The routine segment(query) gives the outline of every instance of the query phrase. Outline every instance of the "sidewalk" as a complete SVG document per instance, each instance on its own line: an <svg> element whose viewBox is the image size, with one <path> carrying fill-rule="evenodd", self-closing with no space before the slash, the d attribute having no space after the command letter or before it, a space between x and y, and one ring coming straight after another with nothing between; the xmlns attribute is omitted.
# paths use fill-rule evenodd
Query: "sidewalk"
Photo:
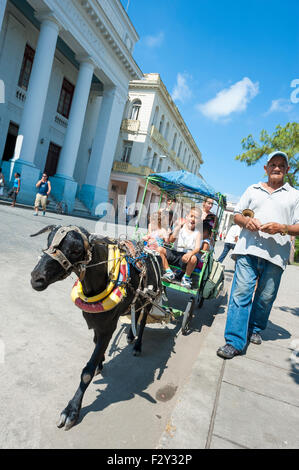
<svg viewBox="0 0 299 470"><path fill-rule="evenodd" d="M283 276L277 299L272 310L267 329L262 333L263 341L261 345L249 344L245 355L238 356L231 360L223 360L216 355L217 348L225 343L223 335L226 321L226 306L225 312L216 316L193 368L190 378L179 398L167 427L160 440L159 449L290 449L299 447L299 290L299 266L288 266Z"/></svg>

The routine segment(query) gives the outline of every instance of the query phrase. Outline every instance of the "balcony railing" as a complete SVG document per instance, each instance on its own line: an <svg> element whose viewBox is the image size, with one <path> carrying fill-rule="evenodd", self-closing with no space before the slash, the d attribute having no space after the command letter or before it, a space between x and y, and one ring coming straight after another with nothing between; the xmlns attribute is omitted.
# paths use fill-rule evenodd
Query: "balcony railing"
<svg viewBox="0 0 299 470"><path fill-rule="evenodd" d="M142 176L147 176L151 173L154 171L149 167L145 166L136 167L129 163L120 161L115 161L112 170L114 171L139 175Z"/></svg>
<svg viewBox="0 0 299 470"><path fill-rule="evenodd" d="M57 124L62 127L67 128L68 124L68 120L58 113L57 112L54 119Z"/></svg>
<svg viewBox="0 0 299 470"><path fill-rule="evenodd" d="M140 126L140 122L139 120L127 119L123 119L121 126L121 130L125 132L137 133L139 130Z"/></svg>
<svg viewBox="0 0 299 470"><path fill-rule="evenodd" d="M20 101L24 103L26 99L26 91L22 88L21 87L17 87L16 92L16 98Z"/></svg>
<svg viewBox="0 0 299 470"><path fill-rule="evenodd" d="M151 136L152 138L156 143L160 145L164 152L168 152L168 148L169 144L168 143L157 129L154 125L152 125L151 130Z"/></svg>

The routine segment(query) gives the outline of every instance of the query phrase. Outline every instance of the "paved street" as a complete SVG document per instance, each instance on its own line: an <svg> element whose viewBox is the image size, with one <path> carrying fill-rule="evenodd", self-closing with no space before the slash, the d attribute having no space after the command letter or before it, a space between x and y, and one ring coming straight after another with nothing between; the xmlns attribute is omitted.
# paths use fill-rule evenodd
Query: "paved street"
<svg viewBox="0 0 299 470"><path fill-rule="evenodd" d="M44 292L34 292L30 285L30 273L41 251L46 245L46 234L32 239L28 236L48 224L79 224L95 232L95 221L51 214L44 217L34 217L31 210L0 205L1 229L0 247L2 255L1 272L1 306L0 360L1 378L0 398L2 405L0 428L0 448L51 448L153 449L258 448L298 448L299 424L298 385L299 381L298 351L299 347L298 304L299 267L287 266L267 329L263 334L263 345L249 345L245 355L226 362L216 356L216 349L224 343L223 337L229 288L233 273L233 263L228 255L225 261L226 269L226 294L215 301L206 302L194 320L192 333L185 337L178 334L180 324L148 326L145 332L143 354L138 359L131 354L132 346L127 345L125 335L127 324L120 322L107 351L103 375L95 378L86 393L78 425L67 432L56 427L56 421L77 387L81 371L92 350L92 332L88 330L79 310L74 307L69 297L74 276L51 286ZM216 246L216 254L221 250L223 245Z"/></svg>
<svg viewBox="0 0 299 470"><path fill-rule="evenodd" d="M84 448L155 449L168 423L175 404L188 377L219 306L226 298L211 302L208 308L204 307L194 322L194 332L188 336L177 335L180 325L154 325L147 327L144 336L142 356L137 358L132 355L132 346L126 343L125 331L128 325L120 322L112 341L108 347L103 375L96 377L85 395L79 423L76 427L67 432L56 427L59 415L77 388L81 371L93 350L92 332L88 329L80 311L73 306L69 295L75 276L53 285L43 292L34 292L30 284L30 273L46 243L47 234L34 238L28 236L49 224L79 224L94 232L96 222L49 213L46 217L34 217L31 210L0 205L1 229L0 245L2 254L1 273L1 340L4 347L1 367L1 378L0 398L2 405L0 428L0 448Z"/></svg>

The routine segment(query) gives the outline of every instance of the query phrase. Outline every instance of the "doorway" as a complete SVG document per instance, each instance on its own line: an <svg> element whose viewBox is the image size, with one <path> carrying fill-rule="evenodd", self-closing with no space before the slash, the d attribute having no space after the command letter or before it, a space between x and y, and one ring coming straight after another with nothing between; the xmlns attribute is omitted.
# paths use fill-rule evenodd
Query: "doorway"
<svg viewBox="0 0 299 470"><path fill-rule="evenodd" d="M3 154L2 159L2 161L8 161L13 157L17 138L19 129L19 125L11 121L10 121L5 145Z"/></svg>
<svg viewBox="0 0 299 470"><path fill-rule="evenodd" d="M48 176L54 176L56 172L58 164L60 154L61 150L62 147L50 142L47 158L45 166L44 171Z"/></svg>

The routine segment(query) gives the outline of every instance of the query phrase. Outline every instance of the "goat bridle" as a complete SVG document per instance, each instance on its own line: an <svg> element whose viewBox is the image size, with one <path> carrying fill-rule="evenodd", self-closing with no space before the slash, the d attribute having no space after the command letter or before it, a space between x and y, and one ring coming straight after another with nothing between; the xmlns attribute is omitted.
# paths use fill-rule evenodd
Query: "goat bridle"
<svg viewBox="0 0 299 470"><path fill-rule="evenodd" d="M88 239L84 233L76 226L65 226L58 229L48 249L42 251L48 255L62 266L66 273L65 278L73 271L77 274L80 280L83 280L85 275L86 269L86 265L91 261L92 257L91 247L89 243ZM84 246L85 252L85 256L84 260L79 261L72 264L60 249L58 249L59 245L66 236L71 230L79 233L82 238Z"/></svg>

